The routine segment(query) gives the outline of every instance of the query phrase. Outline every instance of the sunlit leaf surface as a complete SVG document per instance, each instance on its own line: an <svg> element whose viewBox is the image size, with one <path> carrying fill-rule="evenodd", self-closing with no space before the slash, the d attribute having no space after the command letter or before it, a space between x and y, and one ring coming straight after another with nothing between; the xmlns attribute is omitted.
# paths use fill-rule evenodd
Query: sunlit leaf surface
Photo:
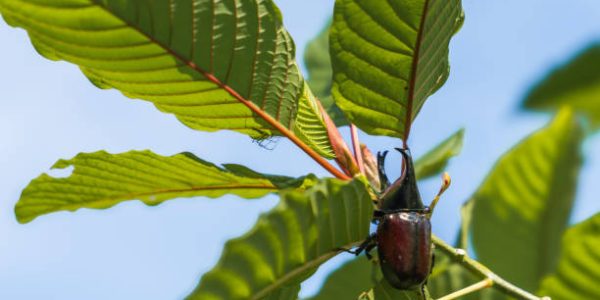
<svg viewBox="0 0 600 300"><path fill-rule="evenodd" d="M283 133L274 129L276 125L296 133L311 147L325 157L332 157L321 116L312 94L307 88L296 64L294 44L282 23L280 12L271 0L251 0L247 1L227 0L210 1L206 0L136 1L108 0L0 0L0 13L9 24L25 28L39 53L50 59L67 61L77 64L93 83L102 88L116 88L128 97L150 101L160 110L174 114L181 122L194 129L211 131L227 129L244 133L259 139Z"/></svg>
<svg viewBox="0 0 600 300"><path fill-rule="evenodd" d="M238 165L226 165L225 169L200 159L189 153L183 153L168 157L158 155L148 151L135 151L119 154L111 154L103 152L83 153L69 160L60 160L52 167L58 169L73 167L72 175L62 178L57 178L44 174L35 179L24 189L15 209L19 222L28 222L41 215L64 210L73 211L82 208L92 208L101 209L110 207L123 201L138 199L149 205L155 205L172 198L202 196L216 198L226 194L231 194L246 198L258 198L281 189L294 187L299 188L316 180L314 177L296 179L280 176L263 175Z"/></svg>
<svg viewBox="0 0 600 300"><path fill-rule="evenodd" d="M369 134L405 137L407 130L424 103L426 98L441 87L449 76L448 45L451 38L463 23L463 14L460 0L423 0L407 1L337 0L330 38L333 73L333 86L332 93L336 103L344 112L348 119Z"/></svg>

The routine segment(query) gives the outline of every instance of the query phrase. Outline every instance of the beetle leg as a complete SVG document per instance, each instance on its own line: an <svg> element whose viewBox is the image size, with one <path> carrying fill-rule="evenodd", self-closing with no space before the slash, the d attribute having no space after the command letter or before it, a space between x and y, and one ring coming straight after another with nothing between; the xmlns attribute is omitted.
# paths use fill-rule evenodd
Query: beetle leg
<svg viewBox="0 0 600 300"><path fill-rule="evenodd" d="M361 243L355 251L355 255L360 255L364 250L369 249L369 250L373 248L375 244L376 233L372 233L366 240Z"/></svg>
<svg viewBox="0 0 600 300"><path fill-rule="evenodd" d="M448 173L445 172L442 176L442 184L436 196L435 197L432 201L428 209L429 210L427 214L430 219L433 213L434 209L442 194L447 190L451 183L451 179Z"/></svg>
<svg viewBox="0 0 600 300"><path fill-rule="evenodd" d="M369 244L365 249L365 254L369 261L373 259L373 257L370 252L376 247L376 243L372 242L374 243Z"/></svg>
<svg viewBox="0 0 600 300"><path fill-rule="evenodd" d="M382 192L385 191L390 184L390 182L386 174L385 169L385 160L386 156L388 153L388 151L384 151L382 152L378 152L377 155L377 161L378 171L380 182L380 189Z"/></svg>
<svg viewBox="0 0 600 300"><path fill-rule="evenodd" d="M375 244L376 233L372 233L374 234L369 235L357 248L353 250L340 248L339 250L353 254L357 256L361 254L364 250L370 251L374 246L375 248L376 242Z"/></svg>

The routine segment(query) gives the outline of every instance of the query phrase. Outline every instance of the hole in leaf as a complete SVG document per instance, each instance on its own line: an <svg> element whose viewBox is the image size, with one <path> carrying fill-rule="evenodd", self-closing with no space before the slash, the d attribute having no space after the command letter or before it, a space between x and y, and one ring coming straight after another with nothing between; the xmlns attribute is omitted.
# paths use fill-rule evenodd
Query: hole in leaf
<svg viewBox="0 0 600 300"><path fill-rule="evenodd" d="M74 170L74 167L72 166L68 166L68 167L60 169L52 169L47 172L48 175L54 178L66 178L71 176Z"/></svg>

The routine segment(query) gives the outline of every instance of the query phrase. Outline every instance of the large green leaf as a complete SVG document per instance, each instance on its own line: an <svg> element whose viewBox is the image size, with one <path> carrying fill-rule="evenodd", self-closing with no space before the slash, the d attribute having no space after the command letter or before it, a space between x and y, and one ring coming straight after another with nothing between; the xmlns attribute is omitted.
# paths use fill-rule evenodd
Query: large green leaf
<svg viewBox="0 0 600 300"><path fill-rule="evenodd" d="M600 213L585 221L567 230L562 241L562 246L559 264L556 272L542 281L540 294L549 296L554 300L587 299L600 299L600 252Z"/></svg>
<svg viewBox="0 0 600 300"><path fill-rule="evenodd" d="M427 97L441 87L449 75L448 46L451 37L460 27L463 21L463 14L460 0L393 0L383 1L361 0L336 0L334 19L330 37L332 62L334 75L332 93L336 103L344 112L347 118L369 134L385 135L406 138L412 121L420 110Z"/></svg>
<svg viewBox="0 0 600 300"><path fill-rule="evenodd" d="M459 154L462 150L464 134L464 129L460 129L422 156L415 161L415 172L418 180L427 178L438 174L443 171L447 165L450 158Z"/></svg>
<svg viewBox="0 0 600 300"><path fill-rule="evenodd" d="M226 244L221 258L214 269L204 275L198 287L188 298L206 300L221 299L225 300L248 299L297 299L300 283L314 272L323 263L338 253L340 248L350 248L363 240L369 233L369 225L372 215L372 202L364 182L358 179L348 182L344 182L334 179L326 179L304 191L292 191L282 192L280 204L271 211L261 216L252 230L242 237L230 241Z"/></svg>
<svg viewBox="0 0 600 300"><path fill-rule="evenodd" d="M0 0L0 12L9 24L25 28L38 52L50 59L68 61L79 65L84 73L99 87L118 89L129 97L151 101L162 111L174 114L178 119L191 128L211 131L223 129L235 130L259 139L278 134L291 135L295 133L321 155L329 157L333 155L327 141L325 128L313 95L307 88L296 64L294 44L282 23L280 12L271 0L217 0L178 0L164 1L142 0L135 1L111 0Z"/></svg>
<svg viewBox="0 0 600 300"><path fill-rule="evenodd" d="M529 291L536 291L541 278L553 270L556 264L560 243L560 237L567 224L574 198L578 173L581 162L580 150L582 138L582 131L571 110L565 109L560 111L550 125L528 137L503 156L484 182L470 200L473 204L471 225L472 241L479 260L495 272L509 281Z"/></svg>
<svg viewBox="0 0 600 300"><path fill-rule="evenodd" d="M319 34L312 40L308 44L304 53L304 62L309 76L307 82L312 90L322 103L331 118L337 126L341 126L348 125L348 121L344 116L341 110L335 104L331 95L332 81L332 73L331 61L329 51L329 31L331 24L330 20Z"/></svg>
<svg viewBox="0 0 600 300"><path fill-rule="evenodd" d="M74 167L71 175L65 178L57 178L44 174L33 180L23 191L20 199L16 205L15 210L18 221L23 223L28 222L41 215L53 212L67 210L72 211L82 208L93 208L100 209L107 208L127 200L138 199L149 205L155 205L167 200L180 197L204 196L214 198L227 194L232 194L246 198L257 198L280 189L295 187L299 188L316 180L312 175L309 181L304 178L296 179L279 176L262 175L239 165L226 165L222 168L200 159L189 153L183 153L168 157L161 156L148 151L133 151L115 155L103 152L80 154L69 160L60 160L52 167L59 169Z"/></svg>
<svg viewBox="0 0 600 300"><path fill-rule="evenodd" d="M528 108L547 111L554 111L563 105L571 106L575 110L587 116L590 123L594 129L600 128L600 43L590 47L563 65L553 71L533 88L525 98L523 105Z"/></svg>

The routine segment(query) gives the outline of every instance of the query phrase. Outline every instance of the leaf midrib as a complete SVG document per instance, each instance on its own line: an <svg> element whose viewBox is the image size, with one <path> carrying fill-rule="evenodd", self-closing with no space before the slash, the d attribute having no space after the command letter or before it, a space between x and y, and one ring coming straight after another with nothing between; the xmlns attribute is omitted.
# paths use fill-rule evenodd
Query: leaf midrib
<svg viewBox="0 0 600 300"><path fill-rule="evenodd" d="M405 122L403 140L404 148L407 148L407 142L410 132L412 121L412 116L413 104L414 100L417 77L418 68L418 64L420 60L420 54L425 24L428 15L428 11L430 0L425 0L424 4L422 17L420 21L420 26L417 35L414 53L414 58L412 62L407 101L405 118Z"/></svg>
<svg viewBox="0 0 600 300"><path fill-rule="evenodd" d="M341 250L336 251L328 252L304 264L292 270L269 285L255 293L250 300L257 300L261 299L265 297L275 290L284 285L289 281L293 279L297 276L308 270L317 266L330 259L336 255L342 252ZM345 249L350 249L358 244L361 241L357 241L340 247L340 248Z"/></svg>

